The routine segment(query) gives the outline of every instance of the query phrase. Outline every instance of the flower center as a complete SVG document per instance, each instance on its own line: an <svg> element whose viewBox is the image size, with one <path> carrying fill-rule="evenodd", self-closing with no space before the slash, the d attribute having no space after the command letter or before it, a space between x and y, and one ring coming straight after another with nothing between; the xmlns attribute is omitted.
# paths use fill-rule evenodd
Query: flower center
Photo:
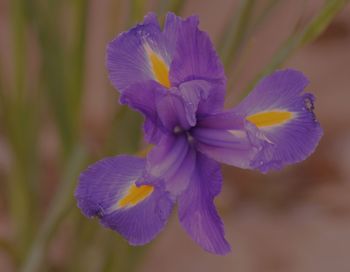
<svg viewBox="0 0 350 272"><path fill-rule="evenodd" d="M194 138L191 134L190 130L186 130L182 128L179 126L175 126L173 130L173 133L178 136L178 135L182 135L182 134L186 136L187 140L187 141L189 144L193 144L195 139Z"/></svg>
<svg viewBox="0 0 350 272"><path fill-rule="evenodd" d="M173 133L176 134L180 134L185 131L179 126L175 126L173 130Z"/></svg>

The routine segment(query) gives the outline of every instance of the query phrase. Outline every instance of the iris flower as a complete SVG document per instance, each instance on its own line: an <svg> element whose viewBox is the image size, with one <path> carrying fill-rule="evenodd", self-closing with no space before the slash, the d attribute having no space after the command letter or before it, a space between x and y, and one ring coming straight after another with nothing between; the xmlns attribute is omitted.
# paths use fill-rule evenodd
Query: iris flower
<svg viewBox="0 0 350 272"><path fill-rule="evenodd" d="M144 129L145 139L154 146L145 158L127 155L106 158L90 166L81 174L79 184L75 194L79 207L87 217L98 217L103 225L119 233L132 245L140 245L150 242L164 227L175 204L178 208L179 221L189 236L205 250L214 254L225 255L231 250L224 236L223 224L213 203L214 199L221 191L222 179L219 162L246 169L259 170L264 173L272 169L279 169L286 165L302 161L312 153L320 140L322 132L313 112L314 95L302 92L309 82L301 72L290 70L278 71L262 79L251 93L234 109L223 110L226 80L223 67L207 34L198 29L198 19L194 15L184 20L171 13L167 14L163 30L160 26L155 15L151 13L147 15L142 23L121 34L107 46L107 65L111 82L120 92L120 102L143 114L145 118Z"/></svg>

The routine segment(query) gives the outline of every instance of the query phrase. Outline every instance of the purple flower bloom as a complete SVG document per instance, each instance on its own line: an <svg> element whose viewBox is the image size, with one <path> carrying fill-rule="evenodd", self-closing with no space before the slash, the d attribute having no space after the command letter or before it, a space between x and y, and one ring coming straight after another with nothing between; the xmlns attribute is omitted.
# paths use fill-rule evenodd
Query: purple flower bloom
<svg viewBox="0 0 350 272"><path fill-rule="evenodd" d="M244 101L231 110L223 110L225 83L224 70L207 35L198 29L198 19L192 16L184 20L168 13L163 31L152 13L146 16L144 22L117 37L108 45L107 64L111 81L121 94L121 102L141 112L145 117L145 135L147 140L155 145L145 159L125 155L102 160L92 165L80 175L80 182L75 194L82 212L89 217L98 216L102 224L118 232L133 245L145 244L154 238L164 227L175 203L178 205L179 221L187 232L201 247L210 252L223 255L230 251L230 246L224 236L223 225L213 203L214 199L221 191L222 179L219 162L247 169L257 169L263 172L303 160L313 152L321 137L322 131L313 112L314 96L303 91L308 82L301 72L290 70L279 71L263 79Z"/></svg>

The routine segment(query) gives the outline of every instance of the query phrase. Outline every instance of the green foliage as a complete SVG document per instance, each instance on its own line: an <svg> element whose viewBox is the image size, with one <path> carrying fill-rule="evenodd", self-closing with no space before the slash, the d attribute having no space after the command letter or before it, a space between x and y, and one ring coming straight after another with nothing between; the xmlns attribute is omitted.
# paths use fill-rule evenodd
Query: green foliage
<svg viewBox="0 0 350 272"><path fill-rule="evenodd" d="M314 18L304 28L289 36L287 40L283 43L274 55L269 63L256 77L247 87L243 95L247 95L259 79L277 69L281 67L286 60L299 48L311 42L321 34L331 22L334 17L340 12L349 1L347 0L333 0L331 1L325 1L324 6Z"/></svg>

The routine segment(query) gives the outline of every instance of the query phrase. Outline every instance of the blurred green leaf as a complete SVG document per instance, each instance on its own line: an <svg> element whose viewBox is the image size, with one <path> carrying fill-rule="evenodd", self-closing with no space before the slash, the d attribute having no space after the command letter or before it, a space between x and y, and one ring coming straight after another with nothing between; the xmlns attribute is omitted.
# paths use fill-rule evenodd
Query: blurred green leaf
<svg viewBox="0 0 350 272"><path fill-rule="evenodd" d="M40 1L32 0L29 8L27 9L31 11L31 17L32 23L38 34L42 63L42 70L43 90L49 102L49 109L53 112L60 135L64 154L67 154L72 147L74 135L73 117L70 111L67 94L68 90L67 78L65 72L68 65L69 58L65 58L65 53L63 45L63 38L58 24L62 7L63 1L51 1L47 3L47 5L40 4Z"/></svg>
<svg viewBox="0 0 350 272"><path fill-rule="evenodd" d="M304 29L290 36L282 45L277 51L274 55L271 62L260 72L252 82L248 85L243 94L244 97L249 93L258 81L264 76L272 72L278 68L299 48L311 42L316 38L328 27L332 20L345 6L350 0L328 0L320 11Z"/></svg>
<svg viewBox="0 0 350 272"><path fill-rule="evenodd" d="M323 9L318 15L309 25L303 32L303 34L301 34L300 41L300 45L302 46L313 41L314 40L327 28L333 19L345 6L349 1L350 0L327 0L325 5Z"/></svg>
<svg viewBox="0 0 350 272"><path fill-rule="evenodd" d="M233 62L238 52L239 47L240 47L245 39L247 33L247 29L253 18L252 14L256 1L254 0L241 0L239 8L232 18L230 22L226 25L221 35L219 43L219 48L218 50L225 67L226 68Z"/></svg>
<svg viewBox="0 0 350 272"><path fill-rule="evenodd" d="M252 34L257 28L259 28L268 17L271 13L281 2L281 0L269 0L262 10L262 12L257 15L256 18L254 18L251 28L248 29L248 35Z"/></svg>
<svg viewBox="0 0 350 272"><path fill-rule="evenodd" d="M26 52L25 33L26 15L24 10L21 6L23 0L14 0L10 2L11 4L11 12L13 41L13 45L15 68L14 74L15 76L14 81L15 85L14 87L17 99L23 99L25 72Z"/></svg>
<svg viewBox="0 0 350 272"><path fill-rule="evenodd" d="M69 78L70 86L68 93L69 93L67 101L71 107L70 111L74 119L73 124L74 127L79 127L82 96L84 88L83 84L84 78L85 64L86 40L87 22L88 0L76 0L71 2L74 10L74 19L73 30L74 36L73 47L70 51L70 73Z"/></svg>
<svg viewBox="0 0 350 272"><path fill-rule="evenodd" d="M247 48L249 50L249 40L254 34L257 31L262 27L266 19L268 19L270 15L273 16L272 12L273 12L276 7L281 3L281 0L269 0L267 4L263 7L261 12L255 16L252 20L252 22L247 29L242 41L241 41L234 58L227 60L227 67L226 71L230 73L230 77L228 77L227 90L232 90L235 83L239 78L241 74L242 70L242 66L244 65L244 59ZM231 70L234 65L234 69L232 72ZM240 61L236 60L240 57Z"/></svg>
<svg viewBox="0 0 350 272"><path fill-rule="evenodd" d="M24 252L32 239L31 234L34 228L38 213L36 207L37 192L38 158L37 148L38 138L38 118L39 114L38 107L33 107L37 102L37 92L29 92L29 88L26 85L26 67L27 63L26 56L27 48L26 43L27 27L26 29L27 15L22 6L24 0L13 0L10 6L11 17L14 69L13 73L14 77L14 81L12 85L8 87L12 90L5 93L1 89L2 110L2 114L4 125L6 129L6 137L12 151L15 162L9 178L8 185L10 196L10 204L11 216L14 223L15 235L17 246Z"/></svg>
<svg viewBox="0 0 350 272"><path fill-rule="evenodd" d="M156 6L157 13L159 16L163 16L166 12L173 12L178 15L180 15L185 5L186 1L184 0L158 0L157 7Z"/></svg>
<svg viewBox="0 0 350 272"><path fill-rule="evenodd" d="M41 266L44 256L45 256L47 247L55 231L72 207L74 202L73 191L76 184L77 177L86 159L87 155L85 151L81 146L77 145L71 152L65 167L61 182L47 213L47 216L37 232L33 243L32 244L25 261L20 271L25 272L38 272Z"/></svg>
<svg viewBox="0 0 350 272"><path fill-rule="evenodd" d="M130 0L129 3L129 17L128 24L129 26L133 25L142 19L144 15L147 1L141 0Z"/></svg>

